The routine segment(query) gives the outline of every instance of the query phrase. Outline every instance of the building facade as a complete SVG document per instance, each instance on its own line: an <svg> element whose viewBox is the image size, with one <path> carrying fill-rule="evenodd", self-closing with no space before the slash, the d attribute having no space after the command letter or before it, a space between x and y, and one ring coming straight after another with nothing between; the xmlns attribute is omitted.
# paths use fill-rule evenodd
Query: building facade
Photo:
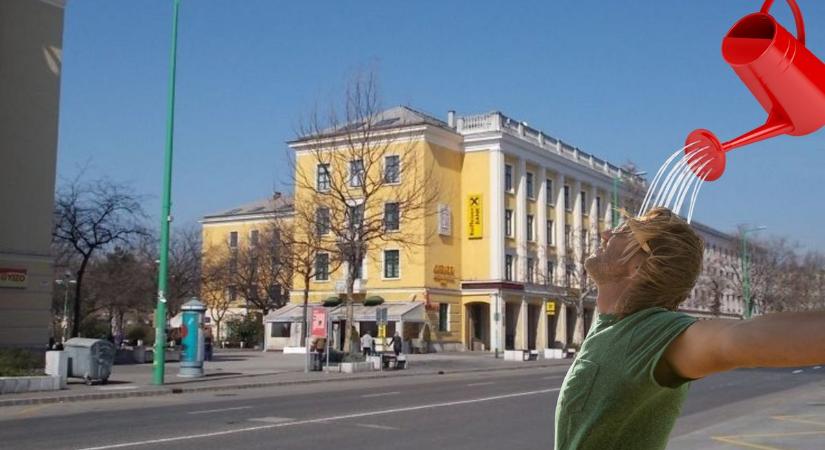
<svg viewBox="0 0 825 450"><path fill-rule="evenodd" d="M54 272L50 245L52 231L56 164L64 5L61 0L5 0L0 3L0 116L0 146L3 158L0 164L0 201L3 211L0 215L0 347L45 348L49 338Z"/></svg>

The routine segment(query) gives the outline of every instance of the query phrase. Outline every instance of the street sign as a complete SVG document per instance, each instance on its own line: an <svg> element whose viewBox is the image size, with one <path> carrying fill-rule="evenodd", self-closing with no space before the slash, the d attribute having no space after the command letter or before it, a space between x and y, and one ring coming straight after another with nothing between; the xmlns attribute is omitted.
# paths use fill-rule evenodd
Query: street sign
<svg viewBox="0 0 825 450"><path fill-rule="evenodd" d="M323 307L315 307L312 309L311 332L312 337L327 337L327 320L328 318L327 309Z"/></svg>
<svg viewBox="0 0 825 450"><path fill-rule="evenodd" d="M549 315L555 315L556 311L556 307L555 302L551 301L548 301L546 305L546 314Z"/></svg>
<svg viewBox="0 0 825 450"><path fill-rule="evenodd" d="M378 330L379 338L382 339L386 338L386 324L382 324L378 326Z"/></svg>

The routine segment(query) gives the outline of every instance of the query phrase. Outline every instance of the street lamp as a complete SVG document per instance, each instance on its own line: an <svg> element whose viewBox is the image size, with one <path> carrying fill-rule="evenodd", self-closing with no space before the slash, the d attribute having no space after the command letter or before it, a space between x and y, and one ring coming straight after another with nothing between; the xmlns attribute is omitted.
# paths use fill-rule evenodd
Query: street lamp
<svg viewBox="0 0 825 450"><path fill-rule="evenodd" d="M619 171L617 175L613 177L613 188L612 192L613 202L612 200L611 228L614 228L618 226L619 216L618 210L619 196L619 186L621 182L622 174L623 170L619 169ZM631 174L638 177L646 175L648 173L645 171L638 171Z"/></svg>
<svg viewBox="0 0 825 450"><path fill-rule="evenodd" d="M753 306L750 291L750 278L749 269L750 257L748 253L747 242L747 233L764 230L768 227L762 226L758 226L750 229L743 228L740 233L741 241L741 260L743 284L743 299L746 305L745 316L746 319L751 319Z"/></svg>
<svg viewBox="0 0 825 450"><path fill-rule="evenodd" d="M69 289L71 284L76 284L76 280L71 278L71 274L68 270L66 270L62 279L55 280L55 283L64 287L64 299L63 316L61 325L62 331L61 342L65 343L68 330L68 313L67 315L68 303Z"/></svg>

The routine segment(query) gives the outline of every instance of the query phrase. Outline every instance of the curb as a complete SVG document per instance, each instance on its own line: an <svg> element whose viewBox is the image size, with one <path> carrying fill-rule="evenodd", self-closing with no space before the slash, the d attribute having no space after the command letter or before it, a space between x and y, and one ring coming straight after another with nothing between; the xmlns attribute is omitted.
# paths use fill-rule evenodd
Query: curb
<svg viewBox="0 0 825 450"><path fill-rule="evenodd" d="M105 392L33 398L0 399L0 407L52 404L68 402L87 401L136 397L149 397L166 395L223 391L294 385L377 379L392 377L408 377L432 375L442 375L466 373L513 371L557 367L562 364L543 364L517 367L486 368L468 369L448 371L444 370L431 370L419 372L398 373L394 372L378 372L383 374L377 374L361 376L349 376L345 378L334 377L319 379L269 381L265 382L225 385L193 387L153 388L141 390L114 392Z"/></svg>

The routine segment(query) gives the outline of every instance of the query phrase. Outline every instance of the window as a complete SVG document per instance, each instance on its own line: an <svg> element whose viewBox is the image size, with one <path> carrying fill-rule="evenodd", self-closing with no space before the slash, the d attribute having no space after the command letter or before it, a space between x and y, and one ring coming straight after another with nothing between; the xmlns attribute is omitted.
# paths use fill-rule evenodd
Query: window
<svg viewBox="0 0 825 450"><path fill-rule="evenodd" d="M582 215L584 216L588 216L589 214L589 209L587 206L586 198L587 199L585 190L580 192L581 207Z"/></svg>
<svg viewBox="0 0 825 450"><path fill-rule="evenodd" d="M444 332L449 331L449 317L450 305L446 303L439 303L439 326L438 331Z"/></svg>
<svg viewBox="0 0 825 450"><path fill-rule="evenodd" d="M349 226L352 231L359 230L362 224L364 217L364 207L362 203L358 205L353 205L349 206L348 211L347 217Z"/></svg>
<svg viewBox="0 0 825 450"><path fill-rule="evenodd" d="M259 243L259 231L257 230L251 230L250 233L250 243L253 247Z"/></svg>
<svg viewBox="0 0 825 450"><path fill-rule="evenodd" d="M385 203L384 214L384 226L386 231L398 231L400 226L399 221L399 203Z"/></svg>
<svg viewBox="0 0 825 450"><path fill-rule="evenodd" d="M400 182L400 157L396 155L385 156L384 175L384 179L386 183L394 184Z"/></svg>
<svg viewBox="0 0 825 450"><path fill-rule="evenodd" d="M315 281L329 281L329 254L325 253L320 253L316 255L315 264Z"/></svg>
<svg viewBox="0 0 825 450"><path fill-rule="evenodd" d="M566 248L569 248L572 244L572 229L570 225L565 225L565 244Z"/></svg>
<svg viewBox="0 0 825 450"><path fill-rule="evenodd" d="M554 279L555 266L555 262L553 261L547 261L547 269L546 267L547 272L546 274L547 280L547 284L552 284Z"/></svg>
<svg viewBox="0 0 825 450"><path fill-rule="evenodd" d="M506 209L505 212L505 233L507 237L513 237L513 216L512 218L513 213L512 210Z"/></svg>
<svg viewBox="0 0 825 450"><path fill-rule="evenodd" d="M597 218L601 218L602 216L601 196L597 196L596 199L596 208Z"/></svg>
<svg viewBox="0 0 825 450"><path fill-rule="evenodd" d="M527 268L526 281L529 283L534 283L535 263L534 259L532 258L527 258Z"/></svg>
<svg viewBox="0 0 825 450"><path fill-rule="evenodd" d="M316 189L320 192L324 192L329 191L330 187L330 181L329 164L318 164L316 168Z"/></svg>
<svg viewBox="0 0 825 450"><path fill-rule="evenodd" d="M384 250L384 278L392 279L399 278L399 250Z"/></svg>
<svg viewBox="0 0 825 450"><path fill-rule="evenodd" d="M228 286L227 289L227 297L230 303L231 302L235 302L237 299L237 290L235 286Z"/></svg>
<svg viewBox="0 0 825 450"><path fill-rule="evenodd" d="M513 279L513 255L505 255L505 280L508 281L512 281Z"/></svg>
<svg viewBox="0 0 825 450"><path fill-rule="evenodd" d="M316 211L316 230L318 235L327 235L330 231L330 212L329 208L318 208Z"/></svg>
<svg viewBox="0 0 825 450"><path fill-rule="evenodd" d="M527 172L526 174L526 178L527 194L528 198L534 198L534 177L533 173Z"/></svg>
<svg viewBox="0 0 825 450"><path fill-rule="evenodd" d="M552 179L547 178L549 179L546 179L546 200L547 204L552 205L554 204L554 200L553 185Z"/></svg>
<svg viewBox="0 0 825 450"><path fill-rule="evenodd" d="M291 323L287 322L274 322L270 324L271 328L271 338L286 338L290 337L290 333Z"/></svg>
<svg viewBox="0 0 825 450"><path fill-rule="evenodd" d="M547 242L550 246L554 246L555 244L554 220L547 220L546 223Z"/></svg>
<svg viewBox="0 0 825 450"><path fill-rule="evenodd" d="M505 165L505 190L508 192L513 192L513 167L510 165Z"/></svg>
<svg viewBox="0 0 825 450"><path fill-rule="evenodd" d="M527 240L530 241L534 241L534 216L532 215L527 215Z"/></svg>
<svg viewBox="0 0 825 450"><path fill-rule="evenodd" d="M350 182L350 186L355 187L359 187L363 185L364 179L364 167L363 160L359 159L350 161L350 169L349 174Z"/></svg>
<svg viewBox="0 0 825 450"><path fill-rule="evenodd" d="M570 188L567 184L564 187L564 206L567 211L571 211L572 207L570 201Z"/></svg>
<svg viewBox="0 0 825 450"><path fill-rule="evenodd" d="M237 231L233 231L229 233L229 245L231 249L237 249L238 245L238 233Z"/></svg>
<svg viewBox="0 0 825 450"><path fill-rule="evenodd" d="M572 285L573 279L574 277L575 267L573 264L569 264L566 266L565 277L565 287L571 287Z"/></svg>

